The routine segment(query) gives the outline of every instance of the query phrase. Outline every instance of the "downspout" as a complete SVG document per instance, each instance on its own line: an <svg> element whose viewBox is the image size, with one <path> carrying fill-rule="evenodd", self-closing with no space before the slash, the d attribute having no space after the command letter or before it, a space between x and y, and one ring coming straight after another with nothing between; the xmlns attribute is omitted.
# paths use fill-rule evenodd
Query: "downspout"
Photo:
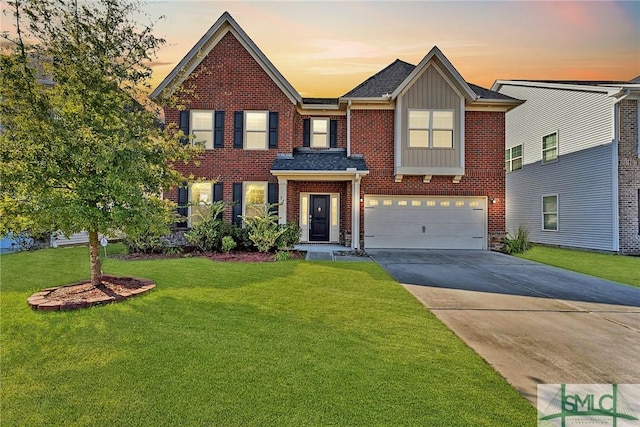
<svg viewBox="0 0 640 427"><path fill-rule="evenodd" d="M346 114L346 118L347 124L346 122L347 132L347 157L350 157L351 153L351 106L352 102L350 99L347 104Z"/></svg>
<svg viewBox="0 0 640 427"><path fill-rule="evenodd" d="M620 249L619 218L620 220L619 194L619 161L618 150L620 130L620 111L619 103L626 98L630 94L630 90L627 89L624 95L615 101L613 115L614 113L614 123L612 147L612 205L614 210L613 215L613 250L618 253Z"/></svg>

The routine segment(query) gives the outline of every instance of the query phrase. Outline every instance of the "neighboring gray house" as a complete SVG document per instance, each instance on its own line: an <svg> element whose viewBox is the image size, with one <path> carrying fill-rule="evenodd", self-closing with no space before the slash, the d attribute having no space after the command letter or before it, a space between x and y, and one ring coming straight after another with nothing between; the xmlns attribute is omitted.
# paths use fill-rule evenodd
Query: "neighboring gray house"
<svg viewBox="0 0 640 427"><path fill-rule="evenodd" d="M497 80L491 90L526 101L523 105L506 113L506 212L507 230L513 233L522 224L530 233L531 241L544 244L608 251L626 254L640 254L640 155L638 102L640 95L640 77L629 81L531 81Z"/></svg>

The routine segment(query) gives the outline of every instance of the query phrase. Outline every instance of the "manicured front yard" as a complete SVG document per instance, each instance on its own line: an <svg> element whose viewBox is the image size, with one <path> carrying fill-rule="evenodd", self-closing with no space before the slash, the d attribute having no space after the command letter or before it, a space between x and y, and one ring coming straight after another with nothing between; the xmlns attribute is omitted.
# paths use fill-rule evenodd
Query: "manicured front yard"
<svg viewBox="0 0 640 427"><path fill-rule="evenodd" d="M522 258L594 276L638 287L640 287L640 257L625 256L590 252L559 248L540 246L535 246L525 253L515 255Z"/></svg>
<svg viewBox="0 0 640 427"><path fill-rule="evenodd" d="M102 269L111 274L144 276L156 281L157 289L125 302L71 312L38 313L27 307L26 298L38 289L87 278L87 248L70 248L1 256L2 426L72 425L139 426L160 425L265 425L272 426L331 425L520 426L535 425L536 411L489 366L374 263L319 263L300 261L246 264L213 262L202 258L145 261L106 260Z"/></svg>

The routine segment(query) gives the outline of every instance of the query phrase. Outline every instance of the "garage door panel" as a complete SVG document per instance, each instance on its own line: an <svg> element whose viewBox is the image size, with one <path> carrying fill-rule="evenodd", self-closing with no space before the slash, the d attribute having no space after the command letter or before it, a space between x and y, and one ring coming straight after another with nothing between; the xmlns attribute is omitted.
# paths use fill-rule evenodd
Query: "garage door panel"
<svg viewBox="0 0 640 427"><path fill-rule="evenodd" d="M486 249L486 199L482 197L402 196L365 196L365 248L413 248L436 249Z"/></svg>

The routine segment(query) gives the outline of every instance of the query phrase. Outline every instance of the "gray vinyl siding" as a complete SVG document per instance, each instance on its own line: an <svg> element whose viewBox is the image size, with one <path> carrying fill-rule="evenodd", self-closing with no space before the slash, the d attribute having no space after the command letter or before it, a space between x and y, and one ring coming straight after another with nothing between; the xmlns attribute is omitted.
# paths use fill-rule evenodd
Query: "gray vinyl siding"
<svg viewBox="0 0 640 427"><path fill-rule="evenodd" d="M521 224L529 231L531 241L545 244L585 248L597 250L614 251L614 212L612 207L613 193L612 175L613 171L612 159L613 154L612 143L561 155L557 162L543 165L540 161L528 164L521 170L508 173L506 177L506 212L507 230L513 234ZM542 231L542 195L558 194L558 231Z"/></svg>
<svg viewBox="0 0 640 427"><path fill-rule="evenodd" d="M500 89L500 93L527 101L506 114L506 148L523 144L523 161L524 165L539 162L542 158L542 137L558 131L558 155L562 156L612 142L614 137L613 128L613 106L615 100L604 93L505 85Z"/></svg>
<svg viewBox="0 0 640 427"><path fill-rule="evenodd" d="M429 66L419 78L402 94L401 149L401 167L460 167L460 149L461 97L457 92L438 71L435 67ZM454 127L453 134L454 148L450 149L424 148L426 149L408 148L408 127L407 118L409 109L454 110Z"/></svg>

